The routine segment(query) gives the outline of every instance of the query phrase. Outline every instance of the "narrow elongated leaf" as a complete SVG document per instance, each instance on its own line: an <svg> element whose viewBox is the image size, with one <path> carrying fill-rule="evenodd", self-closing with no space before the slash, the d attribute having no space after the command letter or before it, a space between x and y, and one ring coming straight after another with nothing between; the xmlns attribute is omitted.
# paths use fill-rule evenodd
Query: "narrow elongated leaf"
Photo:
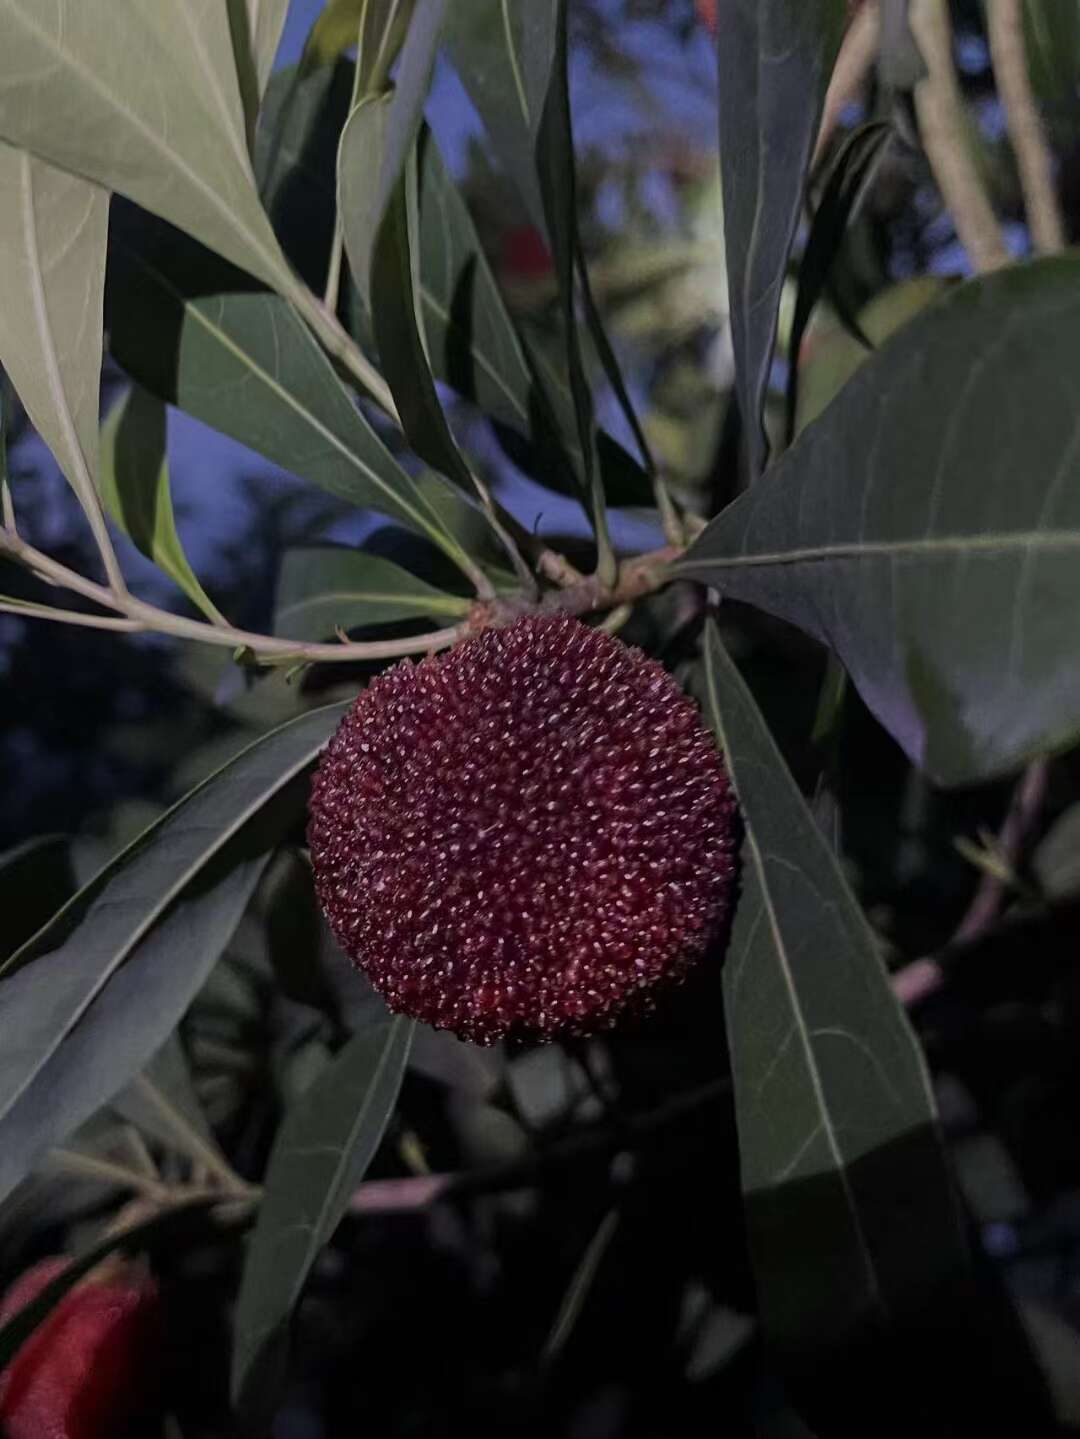
<svg viewBox="0 0 1080 1439"><path fill-rule="evenodd" d="M91 948L92 974L84 973L79 930L68 944L36 964L30 964L0 984L0 1031L5 1043L4 1098L0 1118L0 1196L7 1196L52 1146L60 1142L114 1096L163 1042L211 971L236 928L270 856L265 843L208 864L197 889L180 896L169 913L143 939L121 940L107 964ZM15 1034L39 1046L39 1055L29 1055Z"/></svg>
<svg viewBox="0 0 1080 1439"><path fill-rule="evenodd" d="M317 67L332 64L348 49L357 46L360 71L357 87L358 98L381 92L385 86L387 75L404 39L412 13L412 0L327 0L306 41L301 63L301 73L305 75Z"/></svg>
<svg viewBox="0 0 1080 1439"><path fill-rule="evenodd" d="M383 372L393 392L405 435L420 458L471 494L474 486L469 466L458 448L440 401L428 357L416 266L419 244L415 163L410 157L390 197L385 214L357 213L355 188L367 165L379 156L391 123L394 95L365 100L353 112L342 136L340 152L342 211L346 248L355 278L360 265L369 264L367 296ZM375 226L372 250L366 248L371 224Z"/></svg>
<svg viewBox="0 0 1080 1439"><path fill-rule="evenodd" d="M32 839L0 856L0 963L4 960L42 926L70 897L76 886L68 841L64 836L50 835Z"/></svg>
<svg viewBox="0 0 1080 1439"><path fill-rule="evenodd" d="M338 161L339 212L344 228L346 247L355 280L366 303L371 306L372 265L380 229L401 182L420 125L448 0L418 0L402 53L400 72L392 92L365 96L350 117L341 138Z"/></svg>
<svg viewBox="0 0 1080 1439"><path fill-rule="evenodd" d="M530 10L524 29L527 61L538 77L547 72L548 84L535 137L535 161L558 284L567 372L577 426L578 443L583 462L583 490L597 537L601 568L611 565L604 490L596 447L595 415L577 319L577 280L581 260L577 218L576 169L572 136L568 74L568 24L566 0L543 0Z"/></svg>
<svg viewBox="0 0 1080 1439"><path fill-rule="evenodd" d="M452 4L447 15L445 38L450 58L483 121L506 173L512 177L522 196L532 222L543 231L547 224L535 158L535 142L549 86L554 47L551 0L472 0L468 5Z"/></svg>
<svg viewBox="0 0 1080 1439"><path fill-rule="evenodd" d="M278 584L275 632L289 639L310 640L332 637L337 631L424 617L445 620L464 617L470 607L468 600L442 592L380 556L337 547L322 546L291 549L284 557Z"/></svg>
<svg viewBox="0 0 1080 1439"><path fill-rule="evenodd" d="M829 281L830 273L847 231L885 155L893 133L890 124L872 123L861 127L848 136L839 149L826 179L800 263L796 301L789 344L790 359L787 398L787 445L793 439L796 427L801 347L810 318ZM865 337L856 335L856 342Z"/></svg>
<svg viewBox="0 0 1080 1439"><path fill-rule="evenodd" d="M168 219L270 285L291 286L291 278L258 197L251 171L227 8L220 0L175 0L168 4L147 4L137 0L56 0L44 6L37 0L0 0L0 137L62 168L130 197L146 209Z"/></svg>
<svg viewBox="0 0 1080 1439"><path fill-rule="evenodd" d="M244 1412L260 1412L273 1398L275 1372L286 1344L290 1320L316 1256L329 1241L378 1146L397 1099L411 1043L413 1024L404 1018L389 1016L356 1034L286 1115L272 1151L265 1182L265 1195L247 1258L236 1313L232 1383L234 1400Z"/></svg>
<svg viewBox="0 0 1080 1439"><path fill-rule="evenodd" d="M269 79L287 14L289 0L226 0L233 45L233 56L242 105L249 148L254 138L261 99Z"/></svg>
<svg viewBox="0 0 1080 1439"><path fill-rule="evenodd" d="M176 529L172 503L166 445L166 411L163 402L136 385L111 411L101 432L99 484L106 509L144 555L157 564L213 623L224 619L206 594L189 563Z"/></svg>
<svg viewBox="0 0 1080 1439"><path fill-rule="evenodd" d="M264 93L272 71L289 7L289 0L246 0L249 19L249 33L259 97Z"/></svg>
<svg viewBox="0 0 1080 1439"><path fill-rule="evenodd" d="M233 288L241 277L221 272L210 257L196 253L175 232L154 234L141 227L114 241L110 318L111 350L128 373L151 392L258 451L277 464L352 504L378 510L432 541L459 564L466 556L426 497L426 492L395 460L350 397L319 348L289 305L276 295Z"/></svg>
<svg viewBox="0 0 1080 1439"><path fill-rule="evenodd" d="M722 182L726 250L737 390L753 477L764 467L767 450L761 419L771 366L781 289L802 202L805 180L825 93L846 17L846 0L719 0L717 15Z"/></svg>
<svg viewBox="0 0 1080 1439"><path fill-rule="evenodd" d="M996 775L1080 733L1080 675L1074 640L1080 624L1080 394L1080 259L1071 256L1037 261L964 284L917 318L868 359L830 407L809 427L763 480L713 521L677 568L804 628L836 651L869 706L915 761L942 783L968 783Z"/></svg>
<svg viewBox="0 0 1080 1439"><path fill-rule="evenodd" d="M479 0L474 6L450 6L445 31L448 50L462 81L478 109L503 168L518 187L532 221L551 245L559 283L560 300L558 356L554 364L533 344L526 348L535 401L527 390L528 411L540 425L552 422L595 524L602 529L606 520L600 488L593 409L576 315L576 188L568 93L565 81L565 8L560 0Z"/></svg>
<svg viewBox="0 0 1080 1439"><path fill-rule="evenodd" d="M0 144L0 360L32 421L76 493L96 536L104 536L105 529L96 487L98 407L102 346L102 315L109 200L104 189L47 165L23 150Z"/></svg>
<svg viewBox="0 0 1080 1439"><path fill-rule="evenodd" d="M941 1145L928 1076L911 1027L892 993L877 947L833 854L797 788L744 683L711 626L707 638L707 709L737 791L746 827L740 897L724 972L725 1011L734 1078L742 1179L763 1324L773 1345L784 1356L824 1353L931 1320L936 1303L966 1270L967 1254Z"/></svg>
<svg viewBox="0 0 1080 1439"><path fill-rule="evenodd" d="M282 827L302 803L295 788L344 711L339 705L312 712L258 740L184 799L106 867L4 965L0 982L0 1195L8 1193L48 1145L56 1143L117 1092L163 1043L235 928Z"/></svg>

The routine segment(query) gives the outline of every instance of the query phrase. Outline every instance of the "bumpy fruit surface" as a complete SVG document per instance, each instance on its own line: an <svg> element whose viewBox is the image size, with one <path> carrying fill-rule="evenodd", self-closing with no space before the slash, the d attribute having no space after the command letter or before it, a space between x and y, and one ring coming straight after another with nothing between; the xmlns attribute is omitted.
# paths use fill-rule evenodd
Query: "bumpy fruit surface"
<svg viewBox="0 0 1080 1439"><path fill-rule="evenodd" d="M132 1266L107 1281L88 1280L72 1289L29 1337L0 1376L0 1430L7 1439L115 1439L142 1408L157 1371L160 1342L160 1311L157 1287L149 1276ZM67 1266L67 1259L46 1259L23 1274L6 1295L0 1310L0 1323L6 1322L33 1300Z"/></svg>
<svg viewBox="0 0 1080 1439"><path fill-rule="evenodd" d="M329 744L313 782L308 833L319 899L339 942L394 1009L482 1044L506 1035L540 1039L605 1029L628 1007L649 1008L658 985L681 979L718 932L733 896L735 801L716 747L695 706L660 665L620 641L567 617L527 617L506 628L484 631L445 654L390 669L362 692Z"/></svg>

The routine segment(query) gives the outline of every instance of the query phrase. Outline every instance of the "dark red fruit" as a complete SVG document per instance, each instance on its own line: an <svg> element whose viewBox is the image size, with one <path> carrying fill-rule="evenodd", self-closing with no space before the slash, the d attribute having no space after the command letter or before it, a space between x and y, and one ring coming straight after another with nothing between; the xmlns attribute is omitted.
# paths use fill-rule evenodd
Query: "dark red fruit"
<svg viewBox="0 0 1080 1439"><path fill-rule="evenodd" d="M719 753L696 708L659 664L602 632L560 616L522 619L507 628L486 630L445 654L390 669L363 691L328 745L313 784L308 832L318 895L339 942L394 1009L484 1045L508 1034L544 1039L605 1029L631 1004L647 1007L657 983L680 979L712 940L731 902L736 809Z"/></svg>
<svg viewBox="0 0 1080 1439"><path fill-rule="evenodd" d="M509 228L502 235L499 254L500 270L506 280L537 281L548 277L553 273L554 265L551 253L542 235L534 225L524 224Z"/></svg>
<svg viewBox="0 0 1080 1439"><path fill-rule="evenodd" d="M711 32L715 33L717 28L717 16L718 0L697 0L697 9L699 17L704 24Z"/></svg>
<svg viewBox="0 0 1080 1439"><path fill-rule="evenodd" d="M152 1278L134 1265L126 1265L107 1279L87 1279L70 1290L25 1342L0 1377L0 1431L9 1439L114 1439L141 1410L159 1366L160 1312L157 1287ZM0 1325L29 1304L67 1265L65 1258L46 1259L22 1275L5 1295L0 1311Z"/></svg>

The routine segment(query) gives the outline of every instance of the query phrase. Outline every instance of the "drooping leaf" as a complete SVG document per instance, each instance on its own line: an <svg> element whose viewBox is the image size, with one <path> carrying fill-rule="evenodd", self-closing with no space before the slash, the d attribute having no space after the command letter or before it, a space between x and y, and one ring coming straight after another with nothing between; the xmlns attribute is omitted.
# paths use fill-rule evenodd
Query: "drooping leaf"
<svg viewBox="0 0 1080 1439"><path fill-rule="evenodd" d="M803 338L812 313L827 285L832 267L849 226L886 153L893 134L891 124L873 122L852 132L842 143L831 166L815 211L799 268L797 294L789 344L790 358L787 397L787 445L794 439L798 404L799 359Z"/></svg>
<svg viewBox="0 0 1080 1439"><path fill-rule="evenodd" d="M1056 902L1080 894L1080 805L1074 804L1058 818L1040 842L1032 857L1032 869L1044 896Z"/></svg>
<svg viewBox="0 0 1080 1439"><path fill-rule="evenodd" d="M8 1193L46 1149L63 1138L120 1089L161 1047L231 936L285 824L294 819L304 801L297 786L345 709L341 704L309 713L256 741L172 809L108 865L3 966L0 981L0 1195Z"/></svg>
<svg viewBox="0 0 1080 1439"><path fill-rule="evenodd" d="M947 1171L929 1080L915 1037L890 987L873 935L852 896L838 861L811 814L714 626L707 635L707 713L721 743L745 822L740 895L723 976L725 1012L735 1090L742 1181L762 1322L774 1351L799 1365L892 1330L898 1334L933 1318L935 1305L967 1270L967 1249Z"/></svg>
<svg viewBox="0 0 1080 1439"><path fill-rule="evenodd" d="M474 0L469 5L451 4L447 16L445 39L449 56L484 123L503 166L521 194L532 223L543 231L546 226L545 210L536 166L535 143L549 86L554 50L551 0Z"/></svg>
<svg viewBox="0 0 1080 1439"><path fill-rule="evenodd" d="M318 67L333 64L347 50L356 45L361 71L357 86L357 97L364 97L383 90L390 67L397 55L408 28L412 12L412 0L328 0L307 37L299 71L303 77Z"/></svg>
<svg viewBox="0 0 1080 1439"><path fill-rule="evenodd" d="M265 282L291 289L293 283L257 195L251 169L227 7L218 0L184 0L159 6L134 0L58 0L44 7L36 0L0 0L0 137L61 168L123 194L175 224Z"/></svg>
<svg viewBox="0 0 1080 1439"><path fill-rule="evenodd" d="M102 428L98 482L106 509L142 553L175 582L211 622L223 622L223 617L207 596L188 561L176 529L171 496L166 439L166 411L163 402L136 385L114 407Z"/></svg>
<svg viewBox="0 0 1080 1439"><path fill-rule="evenodd" d="M38 433L51 450L77 496L96 537L107 535L96 488L98 404L102 350L102 313L109 198L105 190L36 159L29 152L0 143L0 360Z"/></svg>
<svg viewBox="0 0 1080 1439"><path fill-rule="evenodd" d="M287 15L289 0L226 0L236 73L244 113L249 149L253 140L262 96L268 83Z"/></svg>
<svg viewBox="0 0 1080 1439"><path fill-rule="evenodd" d="M412 1037L412 1021L388 1016L357 1033L286 1114L270 1157L258 1221L247 1256L236 1315L232 1381L234 1401L244 1413L263 1413L273 1402L277 1374L288 1340L288 1325L314 1261L344 1216L349 1200L374 1155L397 1100Z"/></svg>
<svg viewBox="0 0 1080 1439"><path fill-rule="evenodd" d="M339 631L424 617L445 620L464 617L470 607L468 600L440 591L383 557L340 547L301 547L285 553L278 583L274 632L292 640L315 640L331 637Z"/></svg>
<svg viewBox="0 0 1080 1439"><path fill-rule="evenodd" d="M478 237L470 213L444 161L433 133L425 130L419 146L420 194L419 252L422 312L431 366L436 377L479 406L488 415L528 437L534 424L535 384L520 341ZM573 403L566 391L564 409Z"/></svg>
<svg viewBox="0 0 1080 1439"><path fill-rule="evenodd" d="M129 226L114 239L110 276L110 339L113 354L130 375L152 393L255 449L273 462L354 505L376 509L438 545L454 562L468 566L468 558L429 502L426 493L396 461L360 411L291 307L276 295L237 287L243 278L222 270L211 257L196 251L173 231ZM468 506L465 496L454 496L456 505Z"/></svg>
<svg viewBox="0 0 1080 1439"><path fill-rule="evenodd" d="M0 960L4 960L37 931L69 899L75 888L75 880L68 840L62 836L50 835L32 839L0 855Z"/></svg>
<svg viewBox="0 0 1080 1439"><path fill-rule="evenodd" d="M527 350L533 380L569 459L602 549L607 547L605 501L591 392L577 310L581 257L577 223L576 176L567 76L567 18L565 0L480 0L475 6L449 8L446 30L448 53L479 112L504 169L519 189L531 220L551 246L559 292L558 360L553 368L535 345Z"/></svg>
<svg viewBox="0 0 1080 1439"><path fill-rule="evenodd" d="M714 520L676 568L802 627L836 651L866 702L912 758L942 784L973 782L1002 773L1080 733L1080 671L1074 641L1080 619L1080 438L1076 376L1080 371L1080 261L1069 256L1040 260L964 284L901 331L864 364L834 402L757 485Z"/></svg>
<svg viewBox="0 0 1080 1439"><path fill-rule="evenodd" d="M607 531L606 502L596 445L595 413L578 325L577 304L579 269L584 270L578 231L576 173L571 121L568 70L568 22L566 0L543 0L530 9L524 25L526 63L538 78L547 72L548 82L534 138L536 168L557 278L566 366L577 426L578 444L583 463L582 487L597 538L600 568L611 567L610 542Z"/></svg>
<svg viewBox="0 0 1080 1439"><path fill-rule="evenodd" d="M736 384L752 477L764 467L767 449L761 418L772 360L781 288L802 203L805 180L826 90L846 18L846 0L719 0L717 11L722 185L730 312L736 368Z"/></svg>
<svg viewBox="0 0 1080 1439"><path fill-rule="evenodd" d="M363 95L342 134L338 158L338 205L353 277L367 306L371 306L372 265L381 227L400 184L419 128L448 0L415 0L415 10L402 53L400 70L393 90Z"/></svg>
<svg viewBox="0 0 1080 1439"><path fill-rule="evenodd" d="M264 93L270 77L288 12L289 0L246 0L249 22L249 33L259 97Z"/></svg>

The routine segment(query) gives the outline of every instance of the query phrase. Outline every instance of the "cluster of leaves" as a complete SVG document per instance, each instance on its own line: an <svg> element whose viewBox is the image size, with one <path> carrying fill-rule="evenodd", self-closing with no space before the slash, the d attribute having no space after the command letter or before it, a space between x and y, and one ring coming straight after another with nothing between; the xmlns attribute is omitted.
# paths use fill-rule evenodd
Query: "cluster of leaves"
<svg viewBox="0 0 1080 1439"><path fill-rule="evenodd" d="M467 1422L542 1432L687 1433L726 1417L769 1433L847 1433L968 1432L1007 1421L1036 1434L1054 1423L1030 1341L980 1248L979 1224L1016 1215L949 1166L944 1138L1024 1125L1036 1103L994 1076L984 1023L931 1012L923 1036L951 1109L940 1119L923 1049L890 984L886 968L945 940L971 877L939 837L997 815L1002 777L1073 742L1080 730L1080 673L1073 655L1080 586L1075 373L1080 264L1071 254L1005 269L861 323L870 340L813 404L789 392L790 445L766 418L781 307L823 100L847 16L846 0L733 0L718 7L724 225L741 461L692 514L659 472L601 320L579 226L569 95L567 0L330 0L297 67L270 76L288 0L142 5L132 0L0 0L0 362L79 500L106 574L81 586L22 541L5 469L0 550L23 565L3 607L52 617L56 585L74 590L72 623L151 627L237 655L201 682L227 700L173 780L183 796L76 890L63 842L39 841L6 856L0 974L0 1194L9 1262L58 1231L82 1241L78 1261L0 1334L0 1366L64 1289L116 1247L151 1251L170 1299L173 1433L222 1433L230 1406L257 1432L285 1405L317 1407L332 1433L363 1412L393 1431L456 1432ZM302 835L308 773L348 702L338 669L284 673L353 635L351 689L383 655L421 649L505 592L531 603L551 570L446 417L447 391L483 414L518 465L580 502L592 528L593 597L619 598L612 511L644 505L669 540L662 589L638 604L624 632L678 670L715 729L744 811L741 893L724 963L707 966L654 1020L600 1044L486 1056L391 1016L339 957L314 906ZM248 634L187 562L172 514L164 406L175 405L344 503L388 520L388 552L304 547L285 556L270 635ZM522 210L551 253L555 293L542 329L517 322L422 111L440 46L459 73ZM1054 988L1075 890L1075 776L1063 762L1057 819L1028 888L999 855L976 855L1025 897L990 946L1041 935L1054 1009L1037 1039L1058 1067L1036 1098L1073 1115L1075 1007ZM796 279L791 353L828 284L833 257L891 135L875 126L844 143L823 183ZM116 568L106 513L177 587L200 619L131 599ZM98 429L104 339L132 388ZM612 393L635 443L626 449L596 424L595 389ZM102 1234L101 1220L134 1193L152 1217ZM1013 998L1007 962L983 976L996 1003ZM1042 1315L1041 1352L1063 1341ZM1068 1165L1042 1191L1076 1187ZM1021 1176L1034 1194L1041 1150Z"/></svg>

